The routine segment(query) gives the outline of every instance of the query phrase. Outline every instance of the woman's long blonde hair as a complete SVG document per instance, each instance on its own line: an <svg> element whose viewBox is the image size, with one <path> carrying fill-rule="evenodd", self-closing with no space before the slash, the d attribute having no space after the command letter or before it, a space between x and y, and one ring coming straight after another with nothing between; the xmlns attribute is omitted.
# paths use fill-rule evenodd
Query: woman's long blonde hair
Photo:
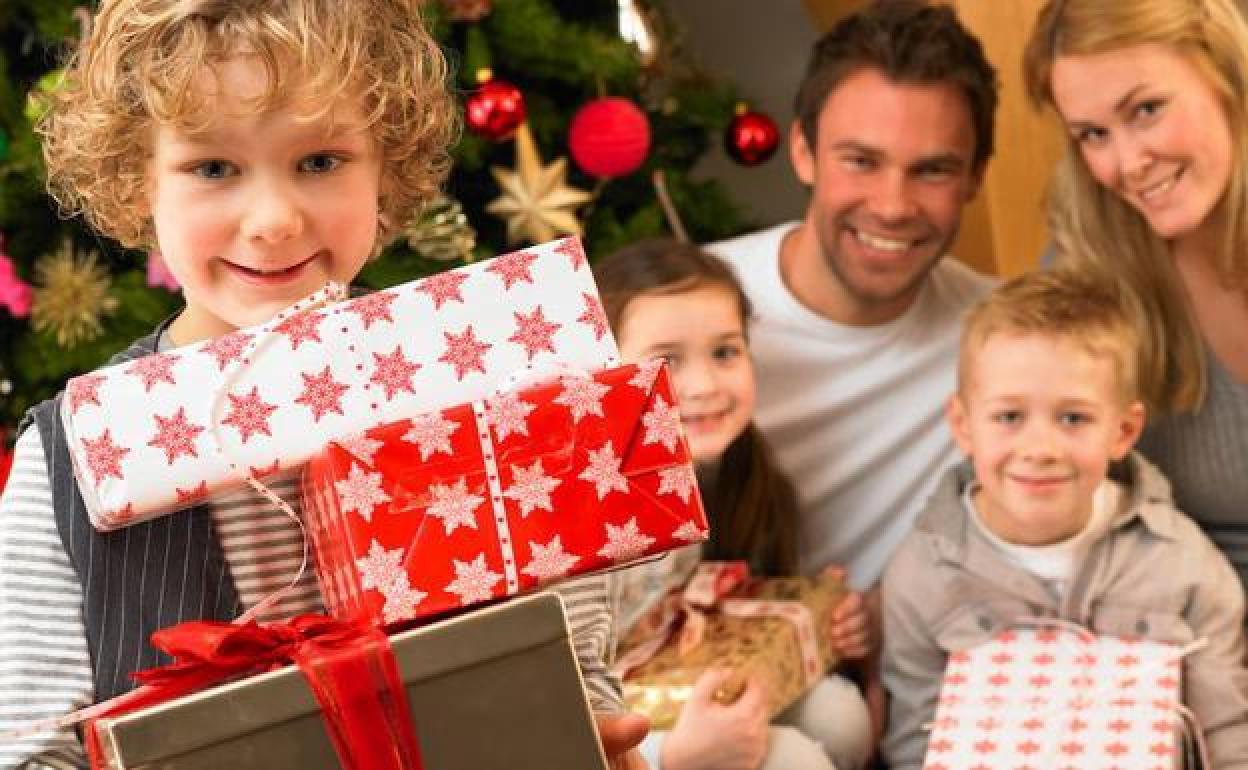
<svg viewBox="0 0 1248 770"><path fill-rule="evenodd" d="M1139 370L1142 395L1150 408L1172 412L1196 408L1206 388L1204 347L1167 246L1135 209L1092 177L1073 138L1068 135L1065 155L1058 165L1049 191L1048 216L1060 260L1122 284L1144 341ZM1144 44L1163 44L1186 56L1220 97L1231 130L1235 168L1242 169L1248 160L1248 26L1232 0L1050 0L1042 8L1024 54L1024 79L1034 104L1054 107L1051 77L1057 56L1094 54ZM1218 208L1225 225L1220 249L1212 258L1223 284L1248 289L1248 172L1234 173Z"/></svg>

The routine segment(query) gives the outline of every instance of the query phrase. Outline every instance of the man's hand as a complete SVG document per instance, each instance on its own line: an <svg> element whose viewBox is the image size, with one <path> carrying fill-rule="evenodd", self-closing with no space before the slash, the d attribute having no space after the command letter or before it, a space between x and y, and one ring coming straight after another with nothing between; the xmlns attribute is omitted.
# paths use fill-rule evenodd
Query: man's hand
<svg viewBox="0 0 1248 770"><path fill-rule="evenodd" d="M835 608L825 632L834 651L840 660L862 660L873 652L879 642L877 613L871 611L872 601L859 592L850 591ZM824 569L822 576L844 581L847 573L843 567L834 565Z"/></svg>
<svg viewBox="0 0 1248 770"><path fill-rule="evenodd" d="M734 702L724 704L722 693L731 689L733 673L722 668L705 671L696 681L689 700L682 709L676 724L663 742L661 753L663 770L758 770L766 755L769 733L769 719L765 687L755 679L746 680L744 688Z"/></svg>
<svg viewBox="0 0 1248 770"><path fill-rule="evenodd" d="M594 716L600 740L611 770L648 770L647 764L634 747L642 741L649 730L649 720L640 714L624 712L626 713L596 713Z"/></svg>

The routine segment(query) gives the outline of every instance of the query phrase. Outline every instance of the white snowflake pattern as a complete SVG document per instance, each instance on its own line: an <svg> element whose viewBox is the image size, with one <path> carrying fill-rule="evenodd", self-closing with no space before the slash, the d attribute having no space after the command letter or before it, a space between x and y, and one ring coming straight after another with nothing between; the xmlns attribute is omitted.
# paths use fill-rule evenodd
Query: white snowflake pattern
<svg viewBox="0 0 1248 770"><path fill-rule="evenodd" d="M384 446L384 442L371 438L367 434L361 433L339 439L335 442L360 462L370 466L374 465L376 452Z"/></svg>
<svg viewBox="0 0 1248 770"><path fill-rule="evenodd" d="M536 407L532 404L520 399L518 395L508 392L499 395L486 401L487 420L494 431L496 440L502 442L511 434L528 436L527 425L527 417Z"/></svg>
<svg viewBox="0 0 1248 770"><path fill-rule="evenodd" d="M649 548L656 542L654 538L643 533L639 530L636 517L632 517L625 524L618 526L613 525L609 522L605 523L607 543L603 548L598 551L598 555L602 556L617 564L634 560L646 554Z"/></svg>
<svg viewBox="0 0 1248 770"><path fill-rule="evenodd" d="M615 454L612 443L609 441L597 450L589 449L589 460L585 469L578 478L593 483L597 496L600 501L613 490L624 492L628 492L628 484L627 480L620 471L620 458Z"/></svg>
<svg viewBox="0 0 1248 770"><path fill-rule="evenodd" d="M669 452L674 451L682 436L680 418L678 410L666 402L661 395L655 395L653 408L643 416L643 423L645 427L645 433L643 439L643 445L659 443Z"/></svg>
<svg viewBox="0 0 1248 770"><path fill-rule="evenodd" d="M549 543L543 544L533 541L529 543L532 553L532 558L522 571L526 574L536 579L539 583L543 583L566 576L573 567L580 561L580 557L565 551L562 545L560 536L556 535Z"/></svg>
<svg viewBox="0 0 1248 770"><path fill-rule="evenodd" d="M543 469L539 458L527 469L521 466L512 465L513 482L504 493L505 496L514 500L519 504L522 517L526 517L532 511L538 509L553 511L550 494L561 483L560 479L546 475Z"/></svg>
<svg viewBox="0 0 1248 770"><path fill-rule="evenodd" d="M571 412L574 422L579 422L583 417L591 415L605 417L602 407L602 399L611 390L610 386L598 382L588 377L565 376L561 381L563 388L559 395L554 399L554 403L567 407Z"/></svg>
<svg viewBox="0 0 1248 770"><path fill-rule="evenodd" d="M353 463L346 479L334 482L338 496L340 508L347 513L354 511L367 522L371 522L371 517L374 509L377 505L388 502L392 499L381 489L382 473L370 472Z"/></svg>
<svg viewBox="0 0 1248 770"><path fill-rule="evenodd" d="M383 609L383 621L388 624L395 623L415 617L417 607L427 597L427 593L412 587L404 576L403 580L391 586L388 591L383 592L385 603Z"/></svg>
<svg viewBox="0 0 1248 770"><path fill-rule="evenodd" d="M451 438L459 427L459 423L445 418L438 412L431 412L411 418L409 430L402 436L401 440L418 445L422 461L427 461L436 451L450 455L452 453Z"/></svg>
<svg viewBox="0 0 1248 770"><path fill-rule="evenodd" d="M687 463L659 470L660 480L657 494L675 494L681 499L682 503L688 503L691 491L696 486L696 475L691 467Z"/></svg>
<svg viewBox="0 0 1248 770"><path fill-rule="evenodd" d="M384 594L394 585L408 582L408 577L402 565L403 557L403 548L386 549L376 540L371 540L367 555L356 559L356 567L359 574L361 588L365 590L376 589Z"/></svg>
<svg viewBox="0 0 1248 770"><path fill-rule="evenodd" d="M445 532L448 536L460 526L477 529L475 511L486 499L467 490L467 479L462 477L455 484L431 484L429 491L432 500L428 507L428 514L442 520Z"/></svg>
<svg viewBox="0 0 1248 770"><path fill-rule="evenodd" d="M637 371L629 381L629 385L640 389L643 391L648 392L652 390L659 371L665 362L663 358L652 358L638 365Z"/></svg>
<svg viewBox="0 0 1248 770"><path fill-rule="evenodd" d="M705 530L697 526L697 524L691 521L686 521L679 526L673 533L674 539L690 543L698 542L704 540L707 534Z"/></svg>
<svg viewBox="0 0 1248 770"><path fill-rule="evenodd" d="M446 587L446 592L458 595L462 605L466 606L490 599L494 596L493 587L504 578L501 574L491 571L486 564L484 554L478 554L475 560L466 563L453 558L452 561L456 576Z"/></svg>

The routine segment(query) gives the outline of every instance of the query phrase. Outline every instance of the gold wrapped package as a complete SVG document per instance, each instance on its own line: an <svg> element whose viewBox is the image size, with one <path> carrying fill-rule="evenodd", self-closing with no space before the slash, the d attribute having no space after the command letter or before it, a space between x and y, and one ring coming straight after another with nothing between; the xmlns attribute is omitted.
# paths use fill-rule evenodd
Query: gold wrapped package
<svg viewBox="0 0 1248 770"><path fill-rule="evenodd" d="M823 631L828 626L833 610L845 595L843 582L829 578L749 579L744 564L732 562L707 562L700 565L684 590L670 595L635 625L623 642L616 668L623 678L626 707L649 716L655 730L672 728L699 675L710 667L733 669L733 686L723 687L715 696L726 703L734 700L749 675L765 682L772 717L782 711L814 684L837 661Z"/></svg>

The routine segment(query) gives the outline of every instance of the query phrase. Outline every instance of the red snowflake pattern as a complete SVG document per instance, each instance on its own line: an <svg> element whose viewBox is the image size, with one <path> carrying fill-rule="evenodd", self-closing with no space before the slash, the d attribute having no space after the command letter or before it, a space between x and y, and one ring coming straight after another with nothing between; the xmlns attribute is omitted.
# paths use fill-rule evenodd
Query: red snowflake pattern
<svg viewBox="0 0 1248 770"><path fill-rule="evenodd" d="M415 390L412 382L415 372L422 368L420 364L412 361L404 355L401 344L390 354L384 354L373 353L376 367L370 381L377 384L385 389L387 402L392 400L395 394L401 390L415 394Z"/></svg>
<svg viewBox="0 0 1248 770"><path fill-rule="evenodd" d="M274 332L286 335L290 342L292 350L297 350L303 342L309 341L322 342L319 333L319 325L326 316L321 312L310 310L298 313L283 321L274 328Z"/></svg>
<svg viewBox="0 0 1248 770"><path fill-rule="evenodd" d="M335 381L327 364L320 374L301 373L304 383L304 389L300 396L295 399L296 403L307 405L313 412L314 422L318 422L326 413L333 412L343 415L341 400L344 393L349 390L349 386Z"/></svg>
<svg viewBox="0 0 1248 770"><path fill-rule="evenodd" d="M184 406L170 417L153 416L157 425L156 433L146 445L161 449L165 452L168 464L172 465L180 456L199 457L194 444L199 434L204 431L204 427L187 422Z"/></svg>
<svg viewBox="0 0 1248 770"><path fill-rule="evenodd" d="M463 303L464 301L460 290L462 285L467 279L467 274L456 271L449 271L430 276L424 279L417 285L416 290L426 292L432 299L436 309L440 309L444 303L454 300Z"/></svg>
<svg viewBox="0 0 1248 770"><path fill-rule="evenodd" d="M101 384L105 382L107 378L103 376L87 374L71 379L67 387L67 395L69 402L71 414L76 414L80 407L89 404L100 405L98 390Z"/></svg>
<svg viewBox="0 0 1248 770"><path fill-rule="evenodd" d="M455 367L457 379L463 380L468 370L475 370L485 375L486 370L482 359L485 354L492 346L477 339L473 328L470 324L461 334L443 331L447 344L447 351L437 360Z"/></svg>
<svg viewBox="0 0 1248 770"><path fill-rule="evenodd" d="M595 340L601 340L609 331L608 320L600 300L594 295L587 293L581 293L586 307L583 312L576 320L590 326L594 330Z"/></svg>
<svg viewBox="0 0 1248 770"><path fill-rule="evenodd" d="M219 370L223 371L229 363L240 358L254 338L253 335L241 331L237 331L215 339L204 347L203 351L215 357Z"/></svg>
<svg viewBox="0 0 1248 770"><path fill-rule="evenodd" d="M358 315L366 330L370 328L374 322L394 322L391 312L391 306L398 297L395 293L387 291L378 291L353 300L346 304L345 309Z"/></svg>
<svg viewBox="0 0 1248 770"><path fill-rule="evenodd" d="M490 263L486 270L499 276L503 281L505 290L510 290L516 283L523 282L534 283L530 270L533 263L538 259L537 255L527 251L516 251L496 258Z"/></svg>
<svg viewBox="0 0 1248 770"><path fill-rule="evenodd" d="M105 429L99 438L95 440L83 438L83 444L87 455L86 460L89 468L98 483L109 477L123 479L120 463L131 449L115 444L112 438L110 429Z"/></svg>
<svg viewBox="0 0 1248 770"><path fill-rule="evenodd" d="M127 368L126 372L142 380L145 392L150 392L155 385L160 382L177 385L171 369L179 359L177 355L156 353L137 360Z"/></svg>
<svg viewBox="0 0 1248 770"><path fill-rule="evenodd" d="M208 496L208 487L206 482L201 481L199 485L191 489L187 490L180 488L175 488L176 499L178 504L184 506Z"/></svg>
<svg viewBox="0 0 1248 770"><path fill-rule="evenodd" d="M239 432L244 445L253 435L260 433L271 437L272 435L268 421L270 416L279 407L265 402L258 394L258 386L253 386L250 393L242 396L232 393L228 394L230 405L230 411L226 418L222 420L222 424L234 426Z"/></svg>
<svg viewBox="0 0 1248 770"><path fill-rule="evenodd" d="M551 337L561 328L560 324L549 321L545 318L543 308L539 305L528 315L518 311L514 312L517 330L508 340L524 347L528 360L532 360L537 354L544 350L554 354L556 351Z"/></svg>
<svg viewBox="0 0 1248 770"><path fill-rule="evenodd" d="M587 262L582 244L578 238L564 238L555 244L553 251L568 257L574 270L579 269Z"/></svg>

